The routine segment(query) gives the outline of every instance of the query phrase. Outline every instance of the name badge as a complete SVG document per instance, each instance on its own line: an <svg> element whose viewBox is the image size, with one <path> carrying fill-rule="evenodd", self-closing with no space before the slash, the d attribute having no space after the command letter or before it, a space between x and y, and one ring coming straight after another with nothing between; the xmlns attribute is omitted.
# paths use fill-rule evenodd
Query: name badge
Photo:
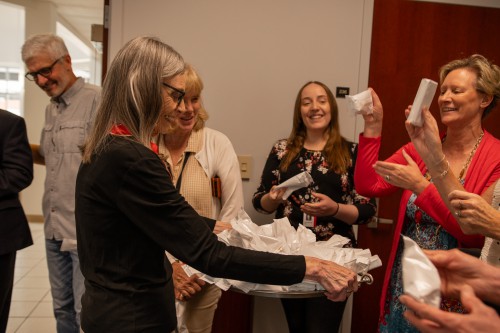
<svg viewBox="0 0 500 333"><path fill-rule="evenodd" d="M316 226L316 221L317 217L315 216L309 215L305 213L303 215L303 224L305 227L312 228Z"/></svg>

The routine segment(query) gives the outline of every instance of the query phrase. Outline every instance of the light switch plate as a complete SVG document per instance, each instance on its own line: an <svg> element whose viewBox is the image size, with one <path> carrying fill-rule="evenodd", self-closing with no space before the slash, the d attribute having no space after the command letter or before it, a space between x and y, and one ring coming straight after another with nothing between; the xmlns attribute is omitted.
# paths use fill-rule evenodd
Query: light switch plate
<svg viewBox="0 0 500 333"><path fill-rule="evenodd" d="M250 177L252 170L252 157L249 155L238 155L238 157L240 168L241 178L245 180L251 179L250 178Z"/></svg>

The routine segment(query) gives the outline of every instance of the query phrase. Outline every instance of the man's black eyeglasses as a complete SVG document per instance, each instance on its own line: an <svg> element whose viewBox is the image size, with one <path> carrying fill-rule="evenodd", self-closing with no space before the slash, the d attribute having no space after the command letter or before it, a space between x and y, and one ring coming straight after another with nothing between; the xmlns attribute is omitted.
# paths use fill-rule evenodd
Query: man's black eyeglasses
<svg viewBox="0 0 500 333"><path fill-rule="evenodd" d="M163 85L173 90L173 94L172 92L171 97L175 100L173 101L177 101L176 109L179 106L183 99L185 95L185 91L181 90L169 85L169 84L162 82Z"/></svg>
<svg viewBox="0 0 500 333"><path fill-rule="evenodd" d="M53 67L57 64L57 62L61 60L64 57L61 57L56 60L50 66L42 68L40 70L32 72L27 72L25 75L26 79L33 81L37 80L38 76L39 75L44 76L42 77L48 78L52 72Z"/></svg>

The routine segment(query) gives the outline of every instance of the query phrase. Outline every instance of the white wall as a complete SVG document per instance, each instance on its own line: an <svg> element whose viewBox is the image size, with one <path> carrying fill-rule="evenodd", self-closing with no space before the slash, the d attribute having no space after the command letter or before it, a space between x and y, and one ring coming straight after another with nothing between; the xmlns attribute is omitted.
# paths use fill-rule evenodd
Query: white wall
<svg viewBox="0 0 500 333"><path fill-rule="evenodd" d="M238 155L252 155L253 167L250 180L244 182L245 208L255 223L267 223L272 221L272 217L256 213L251 204L251 198L259 183L261 172L268 154L274 141L288 136L292 123L293 106L297 92L304 83L311 80L317 80L326 83L334 93L337 86L350 87L352 95L367 88L373 6L373 0L292 0L263 0L243 1L239 0L183 1L143 0L111 0L110 16L109 55L110 60L129 39L141 35L155 35L175 48L198 69L205 83L204 102L210 116L208 126L219 130L229 136ZM286 323L278 299L255 298L253 332L286 332ZM351 140L356 140L362 124L347 114L345 100L339 99L341 129L344 136ZM347 315L343 332L350 332L350 310Z"/></svg>
<svg viewBox="0 0 500 333"><path fill-rule="evenodd" d="M49 102L49 97L39 88L34 83L26 80L24 85L25 89L24 96L24 117L26 121L28 138L31 143L39 143L45 117L45 107ZM31 0L15 0L10 2L25 6L25 20L26 24L25 33L26 38L37 33L55 33L57 15L55 5L47 1ZM42 207L43 186L45 178L45 166L34 165L34 178L32 184L22 192L21 198L24 210L27 215L42 216ZM16 50L19 58L21 58L20 48Z"/></svg>
<svg viewBox="0 0 500 333"><path fill-rule="evenodd" d="M57 33L56 25L58 20L64 22L64 27L81 38L85 38L72 27L70 22L68 22L58 14L56 5L52 1L30 0L5 0L4 2L21 6L25 8L25 40L33 35L41 33ZM24 117L26 121L29 142L38 144L45 119L45 108L49 101L49 97L33 82L26 80L24 82ZM35 165L34 170L34 178L32 184L22 192L21 199L25 212L33 220L41 220L42 212L42 200L45 176L45 166ZM14 44L7 48L8 56L21 60L21 45ZM83 56L76 52L74 44L62 35L72 56L73 63ZM85 41L81 43L88 47L92 47L91 41ZM100 77L101 73L93 74L99 78L93 82L100 83ZM100 59L100 55L96 55L92 60Z"/></svg>
<svg viewBox="0 0 500 333"><path fill-rule="evenodd" d="M250 180L244 182L245 208L255 222L260 223L272 222L272 217L256 213L251 204L251 198L258 185L263 166L274 141L288 136L291 129L294 99L300 87L309 80L323 81L334 91L337 86L350 87L352 94L367 88L373 0L311 0L307 1L269 0L242 1L226 0L198 1L128 0L111 0L111 6L109 55L111 59L127 40L140 35L156 35L175 48L198 69L205 83L204 102L210 116L207 126L223 131L232 141L238 155L252 155L253 167ZM344 99L339 99L342 134L352 141L356 136L356 120L347 114Z"/></svg>

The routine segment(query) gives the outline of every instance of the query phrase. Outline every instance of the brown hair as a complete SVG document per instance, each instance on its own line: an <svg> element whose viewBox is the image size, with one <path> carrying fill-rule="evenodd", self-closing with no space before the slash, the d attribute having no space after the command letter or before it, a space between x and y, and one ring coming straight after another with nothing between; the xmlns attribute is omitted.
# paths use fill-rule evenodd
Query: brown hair
<svg viewBox="0 0 500 333"><path fill-rule="evenodd" d="M331 170L339 174L345 173L351 165L351 158L347 141L341 136L338 121L338 105L330 89L323 83L316 81L311 81L304 84L297 94L295 103L293 119L293 127L287 143L287 152L280 164L280 171L285 172L292 162L298 155L304 144L307 133L301 114L302 94L303 90L310 84L315 84L320 86L325 90L331 110L331 120L329 125L325 132L328 132L328 138L324 150L325 157Z"/></svg>

